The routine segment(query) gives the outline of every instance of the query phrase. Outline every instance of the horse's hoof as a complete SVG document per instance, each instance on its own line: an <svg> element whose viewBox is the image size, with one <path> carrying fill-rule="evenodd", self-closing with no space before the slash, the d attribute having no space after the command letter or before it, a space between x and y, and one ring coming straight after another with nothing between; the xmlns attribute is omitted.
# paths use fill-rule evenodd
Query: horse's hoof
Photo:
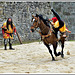
<svg viewBox="0 0 75 75"><path fill-rule="evenodd" d="M55 61L55 58L52 58L52 61Z"/></svg>
<svg viewBox="0 0 75 75"><path fill-rule="evenodd" d="M61 57L64 58L64 54L61 54Z"/></svg>
<svg viewBox="0 0 75 75"><path fill-rule="evenodd" d="M61 55L61 52L58 52L58 56Z"/></svg>

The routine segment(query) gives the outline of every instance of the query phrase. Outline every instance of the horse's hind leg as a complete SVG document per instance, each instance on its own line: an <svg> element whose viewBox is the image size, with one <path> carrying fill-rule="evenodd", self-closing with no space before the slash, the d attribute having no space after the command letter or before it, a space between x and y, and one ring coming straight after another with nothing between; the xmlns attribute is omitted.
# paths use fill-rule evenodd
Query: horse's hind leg
<svg viewBox="0 0 75 75"><path fill-rule="evenodd" d="M64 53L63 52L64 46L65 38L63 36L61 39L61 46L62 50L61 53L61 57L64 58Z"/></svg>
<svg viewBox="0 0 75 75"><path fill-rule="evenodd" d="M51 50L48 44L44 43L45 45L48 49L50 54L51 54L53 62L54 60L55 62L55 58L54 58Z"/></svg>
<svg viewBox="0 0 75 75"><path fill-rule="evenodd" d="M56 52L57 46L58 43L56 42L54 42L53 47L55 56L57 56L61 55L61 52L56 53L58 52Z"/></svg>
<svg viewBox="0 0 75 75"><path fill-rule="evenodd" d="M61 48L62 46L61 57L64 58L63 50L64 48L64 43L62 43Z"/></svg>

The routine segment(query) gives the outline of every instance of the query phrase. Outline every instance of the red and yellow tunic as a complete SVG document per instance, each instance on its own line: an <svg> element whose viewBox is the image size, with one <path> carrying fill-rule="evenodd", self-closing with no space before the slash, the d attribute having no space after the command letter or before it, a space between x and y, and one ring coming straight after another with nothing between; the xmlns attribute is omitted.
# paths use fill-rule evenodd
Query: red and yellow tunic
<svg viewBox="0 0 75 75"><path fill-rule="evenodd" d="M2 25L1 29L2 27L3 38L5 39L9 39L7 38L13 39L13 34L11 33L15 32L16 34L16 28L14 24L13 25L13 29L12 29L10 24L9 26L9 31L7 28L7 22L6 22Z"/></svg>
<svg viewBox="0 0 75 75"><path fill-rule="evenodd" d="M52 18L54 25L54 27L57 28L59 27L59 22L57 18L55 17ZM68 31L68 29L66 27L65 22L63 27L58 30L62 32Z"/></svg>
<svg viewBox="0 0 75 75"><path fill-rule="evenodd" d="M64 32L66 31L66 26L64 22L64 26L59 29L59 31ZM54 23L54 27L57 28L59 27L59 21L58 20Z"/></svg>

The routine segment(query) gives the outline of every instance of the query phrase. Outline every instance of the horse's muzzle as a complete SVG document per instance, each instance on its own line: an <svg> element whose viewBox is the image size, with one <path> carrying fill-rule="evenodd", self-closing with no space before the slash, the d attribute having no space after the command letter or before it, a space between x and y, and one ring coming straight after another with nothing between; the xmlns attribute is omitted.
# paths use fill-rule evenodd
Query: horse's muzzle
<svg viewBox="0 0 75 75"><path fill-rule="evenodd" d="M32 32L34 32L34 29L31 29Z"/></svg>

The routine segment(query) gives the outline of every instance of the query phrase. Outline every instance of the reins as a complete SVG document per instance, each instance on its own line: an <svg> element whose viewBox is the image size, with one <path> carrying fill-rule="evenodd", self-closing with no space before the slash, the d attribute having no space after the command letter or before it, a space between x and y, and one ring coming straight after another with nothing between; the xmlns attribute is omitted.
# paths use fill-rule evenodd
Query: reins
<svg viewBox="0 0 75 75"><path fill-rule="evenodd" d="M35 31L37 31L40 35L42 38L43 39L49 37L51 34L51 28L48 33L49 34L43 35L42 36L42 31L41 33L39 29L39 31L35 29ZM46 27L42 30L43 32L46 28Z"/></svg>
<svg viewBox="0 0 75 75"><path fill-rule="evenodd" d="M34 29L35 27L35 31L37 31L40 35L42 38L43 39L44 39L50 36L52 31L51 28L49 30L47 34L45 35L42 34L42 32L48 27L46 26L40 31L41 30L36 30L35 26ZM40 22L39 23L40 25ZM37 26L36 25L36 27L37 27Z"/></svg>

